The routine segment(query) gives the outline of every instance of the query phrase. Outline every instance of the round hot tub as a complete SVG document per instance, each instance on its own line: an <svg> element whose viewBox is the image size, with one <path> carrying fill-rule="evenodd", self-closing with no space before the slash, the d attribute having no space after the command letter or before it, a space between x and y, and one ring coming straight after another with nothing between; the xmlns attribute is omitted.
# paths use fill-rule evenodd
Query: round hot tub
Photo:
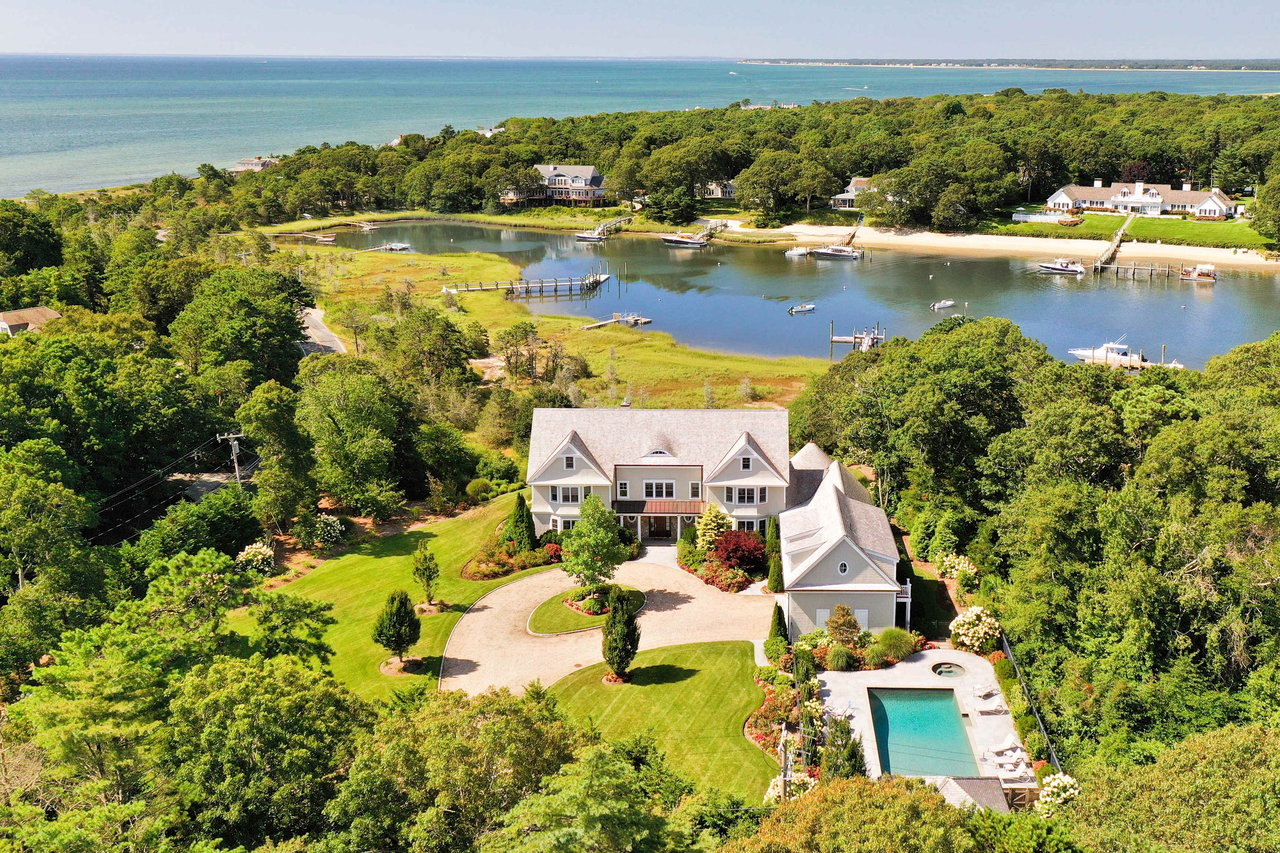
<svg viewBox="0 0 1280 853"><path fill-rule="evenodd" d="M960 664L951 662L940 662L931 667L932 671L938 676L946 678L957 678L963 676L967 670Z"/></svg>

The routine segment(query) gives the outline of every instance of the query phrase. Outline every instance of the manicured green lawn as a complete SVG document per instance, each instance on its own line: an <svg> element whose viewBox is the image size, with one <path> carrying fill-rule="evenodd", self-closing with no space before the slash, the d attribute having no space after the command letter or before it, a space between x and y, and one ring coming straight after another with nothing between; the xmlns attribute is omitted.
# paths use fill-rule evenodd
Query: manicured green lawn
<svg viewBox="0 0 1280 853"><path fill-rule="evenodd" d="M587 667L558 681L551 689L571 716L580 720L592 720L605 738L618 738L635 733L650 732L675 767L698 784L741 795L754 804L760 802L770 780L778 773L778 765L743 735L742 729L747 717L763 700L763 693L752 681L754 666L752 645L747 641L694 644L660 648L639 653L633 665L631 684L603 685L604 663Z"/></svg>
<svg viewBox="0 0 1280 853"><path fill-rule="evenodd" d="M553 595L536 608L529 618L528 630L535 633L552 634L602 626L608 614L590 616L572 609L564 604L564 600L584 587L579 587L571 590ZM644 593L630 586L621 586L627 593L631 608L639 609L645 601Z"/></svg>
<svg viewBox="0 0 1280 853"><path fill-rule="evenodd" d="M306 575L281 588L283 592L334 604L332 615L338 620L325 637L335 652L331 665L335 677L361 696L372 699L387 698L393 690L423 679L436 684L443 650L452 627L471 604L487 591L544 569L534 569L495 580L480 582L461 579L461 568L509 513L516 496L514 492L456 517L435 523L421 529L379 539L323 563ZM411 554L423 538L430 542L442 573L435 596L449 605L446 611L421 619L421 638L409 654L425 658L423 675L390 677L379 674L378 665L390 655L370 639L374 621L391 592L403 588L416 601L422 600L422 590L411 575ZM252 630L251 620L243 613L233 615L232 626L244 631Z"/></svg>
<svg viewBox="0 0 1280 853"><path fill-rule="evenodd" d="M1264 249L1269 247L1269 241L1245 222L1236 220L1223 222L1184 220L1177 218L1140 218L1132 223L1126 233L1126 240L1130 237L1145 242L1159 241L1171 244L1212 247Z"/></svg>
<svg viewBox="0 0 1280 853"><path fill-rule="evenodd" d="M1064 226L1053 223L1008 223L995 225L989 229L988 233L1017 236L1110 240L1116 231L1124 221L1124 217L1117 215L1084 214L1082 223L1075 226Z"/></svg>

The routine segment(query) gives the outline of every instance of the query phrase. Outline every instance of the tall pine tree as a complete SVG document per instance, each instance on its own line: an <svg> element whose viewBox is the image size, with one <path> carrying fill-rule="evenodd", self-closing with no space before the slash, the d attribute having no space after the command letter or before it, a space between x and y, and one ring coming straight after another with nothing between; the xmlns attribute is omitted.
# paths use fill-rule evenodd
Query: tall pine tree
<svg viewBox="0 0 1280 853"><path fill-rule="evenodd" d="M504 531L504 539L513 542L516 553L532 550L536 546L537 540L533 518L529 507L522 494L517 494L516 502L508 519Z"/></svg>

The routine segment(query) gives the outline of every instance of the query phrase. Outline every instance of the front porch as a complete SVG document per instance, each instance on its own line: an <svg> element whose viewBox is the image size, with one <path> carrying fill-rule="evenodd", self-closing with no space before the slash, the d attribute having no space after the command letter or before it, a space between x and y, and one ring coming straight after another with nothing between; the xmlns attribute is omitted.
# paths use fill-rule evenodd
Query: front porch
<svg viewBox="0 0 1280 853"><path fill-rule="evenodd" d="M614 510L618 514L620 524L633 530L640 541L647 543L674 543L678 540L685 527L694 524L707 505L703 501L655 500L619 500L614 502Z"/></svg>

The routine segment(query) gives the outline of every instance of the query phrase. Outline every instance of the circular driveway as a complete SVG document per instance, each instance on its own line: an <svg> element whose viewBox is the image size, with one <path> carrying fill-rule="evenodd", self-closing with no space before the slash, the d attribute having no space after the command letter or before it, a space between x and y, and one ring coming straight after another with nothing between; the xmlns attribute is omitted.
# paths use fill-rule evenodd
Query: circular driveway
<svg viewBox="0 0 1280 853"><path fill-rule="evenodd" d="M579 668L602 661L600 629L550 636L533 636L526 630L530 613L551 596L579 585L560 570L552 570L502 586L479 599L454 627L444 652L440 688L478 693L488 688L506 687L519 694L535 678L548 686ZM774 601L772 596L730 594L719 591L678 568L641 560L619 566L613 581L643 590L647 601L639 616L641 650L688 643L736 640L760 641L767 635Z"/></svg>

